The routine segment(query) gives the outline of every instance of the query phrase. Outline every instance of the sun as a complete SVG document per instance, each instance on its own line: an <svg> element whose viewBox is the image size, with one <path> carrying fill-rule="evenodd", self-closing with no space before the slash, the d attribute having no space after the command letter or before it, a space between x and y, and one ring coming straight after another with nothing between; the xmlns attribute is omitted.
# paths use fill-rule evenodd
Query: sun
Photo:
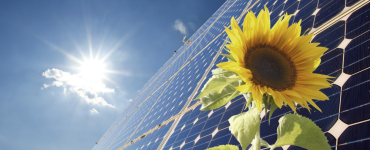
<svg viewBox="0 0 370 150"><path fill-rule="evenodd" d="M106 68L105 70L106 65L102 60L94 59L88 59L81 63L80 71L80 75L84 78L90 80L101 80L104 76L105 71L106 73Z"/></svg>

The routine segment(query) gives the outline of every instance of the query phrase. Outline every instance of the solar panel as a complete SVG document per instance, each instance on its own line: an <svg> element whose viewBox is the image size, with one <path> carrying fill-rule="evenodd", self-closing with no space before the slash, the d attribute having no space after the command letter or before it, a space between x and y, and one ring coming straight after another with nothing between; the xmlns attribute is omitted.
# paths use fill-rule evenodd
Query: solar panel
<svg viewBox="0 0 370 150"><path fill-rule="evenodd" d="M212 76L209 70L216 69L215 64L228 60L215 51L226 53L223 49L227 37L223 27L230 25L230 20L233 16L238 19L241 26L245 15L249 10L258 14L265 4L270 11L271 25L275 23L280 16L286 13L293 14L290 24L302 20L302 34L307 32L316 34L312 42L319 42L321 46L328 47L328 51L323 54L321 63L315 72L335 77L333 87L321 90L329 97L330 101L316 101L316 103L323 111L322 113L314 110L310 112L298 106L297 111L301 115L311 119L325 132L332 149L344 150L351 149L370 149L370 115L369 111L370 107L370 39L370 6L369 1L352 0L228 0L189 38L190 44L185 44L181 47L177 51L144 86L141 92L123 112L93 148L93 150L108 149L153 150L159 149L168 150L198 150L226 144L240 145L228 129L229 125L228 119L232 116L246 111L245 106L246 100L241 96L236 97L223 107L209 111L200 111L200 103L192 100L197 96L208 78ZM282 115L293 112L288 106L277 109L272 116L270 125L265 117L261 119L261 137L271 145L277 140L276 129L278 125L278 120ZM287 146L277 149L299 150L303 148L293 146Z"/></svg>

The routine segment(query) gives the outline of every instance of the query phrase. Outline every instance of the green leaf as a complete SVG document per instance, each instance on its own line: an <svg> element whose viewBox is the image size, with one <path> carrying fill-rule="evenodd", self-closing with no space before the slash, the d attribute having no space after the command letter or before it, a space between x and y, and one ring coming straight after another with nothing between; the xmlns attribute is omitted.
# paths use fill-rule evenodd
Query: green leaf
<svg viewBox="0 0 370 150"><path fill-rule="evenodd" d="M224 105L237 96L241 94L241 93L234 88L236 86L240 86L239 80L228 85L223 89L221 93L213 92L201 98L200 101L202 105L200 109L200 110L205 111L209 110L216 109Z"/></svg>
<svg viewBox="0 0 370 150"><path fill-rule="evenodd" d="M271 147L270 146L266 141L261 138L260 139L260 146L262 146L267 148ZM252 143L255 143L255 139L253 139Z"/></svg>
<svg viewBox="0 0 370 150"><path fill-rule="evenodd" d="M231 55L219 53L223 56L224 56L230 60L228 61L232 61L236 62L236 61Z"/></svg>
<svg viewBox="0 0 370 150"><path fill-rule="evenodd" d="M241 80L240 79L236 74L230 71L224 70L220 68L219 68L212 70L212 72L213 75L207 82L204 86L200 94L194 99L198 99L203 97L211 93L212 92L221 93L223 89L231 83L237 81Z"/></svg>
<svg viewBox="0 0 370 150"><path fill-rule="evenodd" d="M196 99L202 98L203 97L211 93L212 92L221 93L223 89L231 83L240 80L237 78L225 78L219 77L221 78L211 78L202 90L200 94L198 95Z"/></svg>
<svg viewBox="0 0 370 150"><path fill-rule="evenodd" d="M207 150L239 150L238 146L232 145L219 145L219 146L206 149Z"/></svg>
<svg viewBox="0 0 370 150"><path fill-rule="evenodd" d="M285 115L279 119L279 126L277 130L277 133L278 137L276 142L271 148L271 150L272 150L276 147L280 147L286 145L293 145L301 147L310 150L330 150L330 146L326 137L319 127L312 121L309 119L296 114L287 114Z"/></svg>
<svg viewBox="0 0 370 150"><path fill-rule="evenodd" d="M260 141L261 144L260 145L264 147L269 148L270 146L266 141L261 138Z"/></svg>
<svg viewBox="0 0 370 150"><path fill-rule="evenodd" d="M253 100L252 94L253 93L249 92L249 97L246 104L245 110L248 108L246 107L250 107L250 103L251 104ZM245 98L246 98L246 94L243 94Z"/></svg>
<svg viewBox="0 0 370 150"><path fill-rule="evenodd" d="M253 107L253 108L246 112L236 115L232 116L228 121L229 121L230 125L229 129L233 135L234 135L241 145L243 150L245 150L250 143L251 143L254 138L256 133L259 129L260 125L260 113L257 107Z"/></svg>
<svg viewBox="0 0 370 150"><path fill-rule="evenodd" d="M264 94L262 99L265 109L264 108L265 114L266 114L267 114L267 110L269 106L268 95L266 94ZM265 115L265 116L266 116L266 115Z"/></svg>
<svg viewBox="0 0 370 150"><path fill-rule="evenodd" d="M228 58L229 61L233 61L236 62L236 60L230 55L221 53L217 51L216 52L225 57Z"/></svg>
<svg viewBox="0 0 370 150"><path fill-rule="evenodd" d="M237 74L233 72L226 70L225 70L221 68L218 68L214 69L211 71L213 75L213 77L217 78L220 77L230 77L234 78L237 77L239 78Z"/></svg>
<svg viewBox="0 0 370 150"><path fill-rule="evenodd" d="M270 100L269 98L270 105L269 118L269 125L270 123L271 117L273 113L277 108L278 107L274 101L273 97L271 96L269 96Z"/></svg>

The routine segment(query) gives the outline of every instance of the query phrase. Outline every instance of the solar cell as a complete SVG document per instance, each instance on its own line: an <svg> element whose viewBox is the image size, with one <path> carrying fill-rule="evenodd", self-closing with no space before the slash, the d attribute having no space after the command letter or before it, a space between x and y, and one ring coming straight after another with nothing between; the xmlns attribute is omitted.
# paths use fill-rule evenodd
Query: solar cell
<svg viewBox="0 0 370 150"><path fill-rule="evenodd" d="M251 10L257 15L264 5L269 8L272 26L279 17L285 13L294 14L290 23L302 21L302 34L307 30L316 35L312 42L317 42L328 49L321 58L321 64L314 72L333 76L334 85L330 88L321 90L331 99L329 101L314 101L323 111L319 113L313 106L310 113L298 105L297 112L303 116L310 118L325 132L332 149L370 149L370 143L370 115L369 111L370 107L370 68L369 38L370 21L369 17L370 9L368 2L356 0L272 0L228 0L189 39L192 44L181 46L177 51L144 86L140 93L131 104L127 107L94 147L93 150L107 149L153 150L157 149L170 150L191 150L204 149L220 145L229 144L237 145L241 148L238 142L228 129L229 125L228 119L232 116L248 110L244 109L246 101L243 96L236 97L223 107L210 111L200 111L199 102L192 100L201 90L208 78L212 76L210 70L215 69L215 64L226 61L225 57L219 55L215 52L222 49L222 53L228 53L222 48L228 38L224 30L224 26L229 27L231 17L240 18L239 26L244 20L246 10ZM261 137L271 145L277 140L276 130L279 118L285 114L294 112L288 107L282 107L273 113L270 124L267 119L268 113L261 116ZM298 150L303 149L294 145L278 149ZM351 12L347 16L342 14L347 12ZM338 19L332 23L328 21L334 19ZM326 24L326 28L320 28Z"/></svg>
<svg viewBox="0 0 370 150"><path fill-rule="evenodd" d="M322 2L321 0L319 2L318 8L320 8L320 9L316 16L314 27L316 28L333 17L335 16L343 10L345 6L345 0L336 0L326 1Z"/></svg>
<svg viewBox="0 0 370 150"><path fill-rule="evenodd" d="M360 0L347 0L346 6L349 7L347 6L351 6Z"/></svg>

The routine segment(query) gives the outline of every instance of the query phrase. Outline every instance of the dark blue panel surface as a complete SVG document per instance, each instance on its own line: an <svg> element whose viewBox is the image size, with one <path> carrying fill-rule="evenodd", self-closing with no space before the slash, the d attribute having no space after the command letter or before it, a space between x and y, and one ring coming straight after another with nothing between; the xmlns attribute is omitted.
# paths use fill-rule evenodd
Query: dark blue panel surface
<svg viewBox="0 0 370 150"><path fill-rule="evenodd" d="M346 6L349 7L347 6L351 6L360 0L347 0Z"/></svg>
<svg viewBox="0 0 370 150"><path fill-rule="evenodd" d="M365 122L363 123L362 123L355 125L349 127L343 132L341 137L339 137L338 142L338 144L342 144L348 142L353 142L357 141L360 142L360 140L364 140L369 138L370 136L370 122Z"/></svg>
<svg viewBox="0 0 370 150"><path fill-rule="evenodd" d="M304 20L306 19L312 15L316 9L318 1L317 0L313 0L311 1L301 1L299 5L299 11L296 16L295 21L296 22L297 22L301 19ZM305 2L307 3L304 3Z"/></svg>
<svg viewBox="0 0 370 150"><path fill-rule="evenodd" d="M296 11L298 7L299 3L299 1L289 0L291 1L289 1L285 4L284 9L283 8L284 13L290 14L294 14ZM292 19L293 21L293 18Z"/></svg>
<svg viewBox="0 0 370 150"><path fill-rule="evenodd" d="M369 101L368 92L369 86L368 86L370 79L369 72L370 74L370 69L367 69L350 77L347 82L343 85L343 93L342 98L344 103L342 103L342 110L344 110L367 103ZM354 92L357 94L352 94ZM357 101L352 101L355 99Z"/></svg>
<svg viewBox="0 0 370 150"><path fill-rule="evenodd" d="M349 143L338 146L338 150L350 150L354 149L354 150L356 149L361 150L365 150L370 149L370 139L366 139L364 140L352 142L349 142Z"/></svg>
<svg viewBox="0 0 370 150"><path fill-rule="evenodd" d="M369 18L370 12L370 4L368 4L351 14L349 18L347 19L347 23L346 38L351 39L352 39L359 35L368 31L370 27L370 16Z"/></svg>
<svg viewBox="0 0 370 150"><path fill-rule="evenodd" d="M314 27L316 28L323 24L325 22L329 20L339 13L344 9L345 5L345 0L328 0L322 3L322 0L319 1L319 6L320 10L316 15L316 17Z"/></svg>
<svg viewBox="0 0 370 150"><path fill-rule="evenodd" d="M344 65L344 72L348 74L353 74L368 67L370 67L370 39L370 32L367 32L363 34L358 36L353 39L352 40L346 48L345 52Z"/></svg>
<svg viewBox="0 0 370 150"><path fill-rule="evenodd" d="M313 16L311 16L306 19L302 20L301 25L301 35L305 34L306 32L306 34L310 32L313 26L314 21L315 17ZM297 22L299 21L294 21Z"/></svg>
<svg viewBox="0 0 370 150"><path fill-rule="evenodd" d="M370 119L370 113L367 112L370 110L370 104L368 103L366 104L355 107L351 109L346 110L342 112L341 111L340 119L344 122L348 124L350 124L362 121L369 119Z"/></svg>
<svg viewBox="0 0 370 150"><path fill-rule="evenodd" d="M314 72L315 73L328 75L336 78L332 79L333 80L335 80L341 74L342 70L343 58L343 54L339 54L339 55L332 57L331 58L326 60L324 59L321 60L321 63ZM344 51L340 49L339 49L338 51ZM335 51L331 51L334 53L335 53Z"/></svg>
<svg viewBox="0 0 370 150"><path fill-rule="evenodd" d="M337 47L342 42L344 38L345 28L345 21L341 21L337 23L330 27L326 30L318 34L312 41L314 43L320 43L319 47L320 46L327 47L329 51Z"/></svg>

